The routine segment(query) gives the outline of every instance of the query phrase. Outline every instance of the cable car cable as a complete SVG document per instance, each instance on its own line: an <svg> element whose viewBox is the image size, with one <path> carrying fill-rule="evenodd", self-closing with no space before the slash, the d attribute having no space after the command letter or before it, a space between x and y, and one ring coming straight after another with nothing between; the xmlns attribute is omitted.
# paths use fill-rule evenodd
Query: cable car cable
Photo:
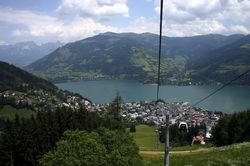
<svg viewBox="0 0 250 166"><path fill-rule="evenodd" d="M161 61L161 51L162 45L161 47L162 43L162 28L163 12L163 0L161 0L160 15L160 29L159 44L159 48L158 63L158 70L157 85L157 102L159 99L159 93L160 81L160 77Z"/></svg>
<svg viewBox="0 0 250 166"><path fill-rule="evenodd" d="M233 82L237 80L245 75L249 72L250 72L250 69L248 70L236 77L225 84L224 85L217 89L213 92L208 95L197 102L192 106L195 106L199 104L207 99L218 92L223 89L229 85Z"/></svg>

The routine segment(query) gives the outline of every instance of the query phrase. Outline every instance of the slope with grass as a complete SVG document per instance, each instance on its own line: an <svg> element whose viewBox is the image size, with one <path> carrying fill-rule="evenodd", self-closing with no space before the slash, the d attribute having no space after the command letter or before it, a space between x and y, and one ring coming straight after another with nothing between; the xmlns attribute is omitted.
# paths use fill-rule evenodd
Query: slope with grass
<svg viewBox="0 0 250 166"><path fill-rule="evenodd" d="M160 153L164 151L164 148L165 144L163 143L157 142L156 128L146 125L140 125L136 126L136 132L132 134L136 143L139 147L141 152L150 153L156 153L160 152ZM186 146L172 147L171 151L185 151L202 149L212 147L212 145L210 144L200 145L196 144L192 146ZM159 143L158 149L157 147L157 143Z"/></svg>
<svg viewBox="0 0 250 166"><path fill-rule="evenodd" d="M56 91L58 88L56 86L49 82L41 78L35 76L13 65L0 61L0 92L7 90L11 90L19 88L25 86L29 85L28 86L33 89L42 89L50 91Z"/></svg>
<svg viewBox="0 0 250 166"><path fill-rule="evenodd" d="M139 125L137 126L136 127L136 132L132 134L137 145L139 146L140 150L147 151L152 151L163 150L164 146L165 145L159 142L159 148L157 148L157 143L156 128L145 125Z"/></svg>
<svg viewBox="0 0 250 166"><path fill-rule="evenodd" d="M246 166L250 165L250 143L242 143L240 144L236 144L228 146L217 148L210 148L205 151L197 151L186 153L180 153L170 154L170 165L179 166L186 166L184 165L193 166L204 166L211 165L218 166L216 165L224 166L231 165L242 166ZM145 166L162 166L164 162L162 154L140 154L143 158Z"/></svg>
<svg viewBox="0 0 250 166"><path fill-rule="evenodd" d="M231 80L237 76L241 74L250 69L250 51L249 47L250 39L250 35L248 35L228 45L219 48L209 52L206 58L198 58L194 61L194 65L187 67L192 74L193 79L208 82L209 80L213 80L217 82L226 82ZM250 79L250 73L238 80L234 81L235 84L249 85Z"/></svg>
<svg viewBox="0 0 250 166"><path fill-rule="evenodd" d="M124 79L136 79L147 83L151 83L155 82L157 77L158 47L158 35L147 33L140 34L132 33L105 33L64 45L45 57L29 65L26 69L35 74L54 82L63 82L67 80L96 79L113 78ZM187 84L191 81L194 83L206 83L227 80L228 78L224 71L228 72L243 69L250 65L249 61L240 60L248 58L249 52L249 41L245 40L250 36L238 35L225 36L221 35L212 34L189 37L169 37L163 36L162 41L162 50L161 73L162 83L173 84ZM215 71L210 62L207 64L207 60L211 59L212 55L217 55L213 62L219 62L218 64L221 68ZM208 75L211 77L203 78L203 71L208 73L220 72L216 75ZM231 48L232 44L238 47L232 47L230 54L225 54L224 49ZM241 39L240 45L236 43ZM225 69L221 64L226 64ZM249 79L243 82L249 83ZM208 72L207 68L211 69ZM218 77L222 79L215 79ZM218 48L224 48L222 50ZM226 57L226 59L220 57ZM199 70L201 67L202 71Z"/></svg>
<svg viewBox="0 0 250 166"><path fill-rule="evenodd" d="M17 109L11 106L6 105L5 107L4 105L4 107L0 109L0 118L8 119L13 120L15 118L16 114L19 115L20 118L30 118L31 116L36 114L35 112L28 109Z"/></svg>

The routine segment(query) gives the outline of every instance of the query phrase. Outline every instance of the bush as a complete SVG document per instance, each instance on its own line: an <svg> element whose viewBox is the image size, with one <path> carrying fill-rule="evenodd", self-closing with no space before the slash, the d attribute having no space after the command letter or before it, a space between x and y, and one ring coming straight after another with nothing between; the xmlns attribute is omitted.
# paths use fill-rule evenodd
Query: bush
<svg viewBox="0 0 250 166"><path fill-rule="evenodd" d="M138 153L139 151L132 138L129 134L121 131L111 131L107 129L101 128L97 132L75 131L66 131L61 140L57 144L56 150L51 151L44 155L39 162L40 164L45 166L50 165L60 165L71 166L75 165L92 166L92 165L99 166L142 166L142 160Z"/></svg>

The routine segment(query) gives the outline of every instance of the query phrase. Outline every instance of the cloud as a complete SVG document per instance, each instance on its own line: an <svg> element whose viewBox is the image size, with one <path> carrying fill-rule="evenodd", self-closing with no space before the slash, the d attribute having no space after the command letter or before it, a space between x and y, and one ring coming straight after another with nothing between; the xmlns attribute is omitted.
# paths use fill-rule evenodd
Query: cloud
<svg viewBox="0 0 250 166"><path fill-rule="evenodd" d="M57 20L56 19L52 17L45 15L42 14L37 12L34 12L26 10L16 10L9 8L0 8L1 9L0 16L0 20L3 21L11 23L13 23L13 22L26 24L31 22L31 20L35 23L37 23L42 24L42 22L38 23L40 22L38 21L43 21L49 22L48 21L52 22ZM39 18L39 20L33 19L37 17Z"/></svg>
<svg viewBox="0 0 250 166"><path fill-rule="evenodd" d="M250 20L250 0L189 0L184 2L183 0L164 0L164 12L165 28L168 34L175 34L179 36L213 33L231 34L234 33L242 33L246 34L250 32L250 22L247 20ZM154 0L155 10L159 15L160 5L159 0Z"/></svg>
<svg viewBox="0 0 250 166"><path fill-rule="evenodd" d="M110 26L104 25L100 23L95 22L93 19L89 18L83 19L85 18L75 18L73 21L68 24L63 23L61 27L58 27L59 29L58 33L56 34L59 39L61 39L61 41L73 41L78 40L101 33L108 31L111 31L116 32L117 30L117 28Z"/></svg>
<svg viewBox="0 0 250 166"><path fill-rule="evenodd" d="M19 10L10 8L0 7L0 21L8 23L13 27L17 26L10 34L14 38L33 40L41 40L45 41L52 40L59 40L65 42L69 42L81 39L98 34L99 33L110 31L114 32L118 32L118 28L113 26L109 26L102 22L103 19L109 19L115 16L120 16L129 17L129 10L127 4L127 0L62 0L61 4L54 11L53 15L49 15L46 13L28 10Z"/></svg>
<svg viewBox="0 0 250 166"><path fill-rule="evenodd" d="M63 15L70 16L68 15L75 16L92 17L101 18L105 18L105 19L113 16L120 15L127 17L129 16L129 9L127 5L127 0L63 0L61 4L59 6L56 11L61 15Z"/></svg>
<svg viewBox="0 0 250 166"><path fill-rule="evenodd" d="M234 5L234 3L227 1L235 1L239 2L236 0L189 0L185 3L183 3L183 0L168 0L164 1L164 17L169 20L175 22L182 22L191 21L197 19L203 20L205 19L217 17L218 15L219 14L229 7ZM158 0L155 0L155 10L158 14L159 13L160 7L159 8L160 5Z"/></svg>
<svg viewBox="0 0 250 166"><path fill-rule="evenodd" d="M197 20L188 21L183 23L175 22L170 23L167 21L163 21L163 34L167 36L177 37L190 36L209 34L223 34L227 35L234 34L246 34L250 33L249 29L242 25L230 25L226 26L217 20L205 20L195 19ZM133 32L140 33L149 32L158 34L159 32L159 20L157 19L141 17L136 19L130 24L126 27L119 29L123 32Z"/></svg>
<svg viewBox="0 0 250 166"><path fill-rule="evenodd" d="M57 26L58 28L61 24L56 18L42 14L43 13L38 13L30 11L22 10L16 10L8 8L1 8L0 17L0 21L8 22L8 23L25 25L28 28L25 30L21 30L17 29L14 33L14 34L23 33L21 32L27 33L28 31L34 36L41 36L46 34L44 33L55 33L57 30Z"/></svg>
<svg viewBox="0 0 250 166"><path fill-rule="evenodd" d="M21 10L7 9L2 9L0 13L0 21L3 21L14 24L20 24L25 26L25 28L19 29L15 29L12 33L13 36L18 37L25 37L44 38L48 38L62 41L67 42L81 39L87 37L92 36L99 33L108 31L112 31L116 32L117 28L99 23L90 18L75 17L70 21L66 21L58 19L58 18L30 11Z"/></svg>
<svg viewBox="0 0 250 166"><path fill-rule="evenodd" d="M233 21L235 19L245 21L250 18L249 17L250 15L248 11L250 10L250 1L248 0L189 0L185 3L183 3L183 0L168 0L164 1L164 8L165 18L171 21L182 21L180 22L191 21L196 19L205 20L213 18L211 19L229 19ZM159 4L158 0L155 0L155 10L158 14L159 12Z"/></svg>
<svg viewBox="0 0 250 166"><path fill-rule="evenodd" d="M8 43L0 39L0 45L8 45Z"/></svg>
<svg viewBox="0 0 250 166"><path fill-rule="evenodd" d="M138 17L140 18L135 18L132 22L125 27L119 29L120 32L127 32L142 33L149 32L154 33L158 33L159 31L159 27L158 18L157 20L152 18Z"/></svg>
<svg viewBox="0 0 250 166"><path fill-rule="evenodd" d="M185 23L185 24L176 23L172 24L165 24L164 34L168 35L169 36L192 36L206 34L217 33L215 34L226 32L227 30L227 28L225 26L214 20L193 20L195 21L190 21Z"/></svg>
<svg viewBox="0 0 250 166"><path fill-rule="evenodd" d="M248 29L242 25L233 25L229 27L228 32L232 34L249 34L250 33L249 29Z"/></svg>
<svg viewBox="0 0 250 166"><path fill-rule="evenodd" d="M62 2L53 14L52 16L45 13L27 10L20 10L0 7L0 18L1 24L7 23L11 25L11 34L10 38L14 38L18 40L51 41L59 40L63 42L69 42L82 39L100 33L109 31L116 32L133 32L140 33L149 32L159 34L159 15L148 17L132 17L132 16L125 18L122 16L128 16L128 11L127 0L63 0ZM164 9L163 34L169 36L189 36L207 34L211 33L230 34L239 33L246 34L250 34L250 11L250 0L190 0L185 3L181 0L164 0ZM159 0L145 0L144 3L147 1L154 5L155 11L159 13ZM118 24L123 18L128 24L122 27ZM68 15L68 18L58 16L63 14ZM117 18L120 19L117 24L114 24ZM121 16L116 18L112 20L112 16ZM102 21L103 18L111 20L109 21ZM6 37L2 39L9 41ZM107 24L112 22L112 26Z"/></svg>
<svg viewBox="0 0 250 166"><path fill-rule="evenodd" d="M227 0L227 5L220 10L222 11L218 13L218 19L223 20L221 21L225 20L229 22L236 23L244 24L248 23L248 22L250 18L250 12L249 14L250 8L250 1L248 0L244 0L240 1L236 0Z"/></svg>

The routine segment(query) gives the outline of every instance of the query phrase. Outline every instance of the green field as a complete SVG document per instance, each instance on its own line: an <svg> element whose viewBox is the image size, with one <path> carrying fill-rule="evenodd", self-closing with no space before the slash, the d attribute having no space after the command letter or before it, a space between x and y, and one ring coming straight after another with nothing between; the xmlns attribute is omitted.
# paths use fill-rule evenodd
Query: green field
<svg viewBox="0 0 250 166"><path fill-rule="evenodd" d="M0 118L7 118L5 119L10 118L8 119L12 120L14 119L16 114L17 114L21 117L20 118L24 117L22 118L29 118L33 115L31 114L35 115L35 112L32 111L27 109L17 109L10 106L4 106L4 107L0 109Z"/></svg>
<svg viewBox="0 0 250 166"><path fill-rule="evenodd" d="M237 144L229 146L217 148L211 148L206 151L191 152L185 153L171 154L170 157L170 165L179 166L186 166L184 165L193 166L206 166L210 165L215 166L249 166L250 164L250 143L243 143L241 144ZM140 154L143 158L145 166L162 166L163 164L163 155L155 154Z"/></svg>
<svg viewBox="0 0 250 166"><path fill-rule="evenodd" d="M211 144L199 145L201 144L195 144L191 146L183 146L173 147L172 146L171 151L179 151L194 150L201 149L213 147L213 145Z"/></svg>
<svg viewBox="0 0 250 166"><path fill-rule="evenodd" d="M157 150L157 139L155 130L157 130L153 127L152 127L145 125L138 125L140 126L136 126L136 133L134 133L132 134L134 138L136 143L140 148L140 150L152 150L154 151L159 150L163 150L165 145L159 142L159 147Z"/></svg>
<svg viewBox="0 0 250 166"><path fill-rule="evenodd" d="M159 142L159 148L157 148L157 144L156 131L155 133L156 128L145 125L139 125L137 126L136 127L136 133L134 133L132 134L134 138L137 145L139 146L140 150L151 151L164 151L164 148L165 144ZM207 144L205 145L200 145L186 146L174 147L170 150L173 151L177 151L190 150L194 150L203 148L207 148L212 146L211 144Z"/></svg>
<svg viewBox="0 0 250 166"><path fill-rule="evenodd" d="M219 166L229 165L236 166L246 166L250 165L250 143L243 143L241 144L237 144L218 148L214 147L210 144L206 145L200 145L188 146L176 147L172 148L170 156L170 165L179 166L187 165L190 166L208 166L206 165ZM163 154L154 154L153 150L154 151L163 151L164 147L164 144L160 144L160 148L158 150L156 147L156 136L155 129L156 128L144 125L140 125L136 127L136 133L132 134L137 144L140 148L144 163L145 166L162 166L164 162L163 159ZM147 155L142 151L149 151ZM182 151L192 151L190 152L180 152Z"/></svg>

